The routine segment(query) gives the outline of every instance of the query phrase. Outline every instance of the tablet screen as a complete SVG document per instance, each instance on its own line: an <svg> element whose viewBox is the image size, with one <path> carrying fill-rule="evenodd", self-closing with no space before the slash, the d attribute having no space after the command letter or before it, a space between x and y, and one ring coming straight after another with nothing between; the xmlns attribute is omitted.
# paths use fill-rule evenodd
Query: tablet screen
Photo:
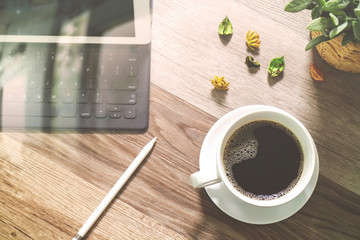
<svg viewBox="0 0 360 240"><path fill-rule="evenodd" d="M12 0L0 2L0 41L51 42L93 43L145 43L149 41L150 37L150 14L148 1L142 0L38 0Z"/></svg>

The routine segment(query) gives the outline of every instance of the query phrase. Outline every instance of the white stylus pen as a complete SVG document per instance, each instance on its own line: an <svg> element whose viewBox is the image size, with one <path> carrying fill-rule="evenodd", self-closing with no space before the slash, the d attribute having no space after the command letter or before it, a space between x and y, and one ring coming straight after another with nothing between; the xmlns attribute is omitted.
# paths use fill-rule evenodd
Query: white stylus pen
<svg viewBox="0 0 360 240"><path fill-rule="evenodd" d="M74 240L81 240L103 212L127 181L140 164L145 158L151 150L156 140L156 137L147 144L145 146L134 160L119 179L95 210L85 223L81 228L73 239Z"/></svg>

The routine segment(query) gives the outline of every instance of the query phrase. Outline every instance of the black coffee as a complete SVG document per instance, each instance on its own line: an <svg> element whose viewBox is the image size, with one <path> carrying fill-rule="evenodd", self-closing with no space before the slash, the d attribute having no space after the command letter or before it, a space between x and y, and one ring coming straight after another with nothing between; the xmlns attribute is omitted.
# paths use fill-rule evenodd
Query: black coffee
<svg viewBox="0 0 360 240"><path fill-rule="evenodd" d="M284 195L295 186L301 174L303 167L303 155L301 145L298 139L288 128L277 122L261 120L249 123L241 127L234 132L228 141L226 145L223 158L226 173L230 181L237 190L249 197L262 200L273 199L280 197Z"/></svg>

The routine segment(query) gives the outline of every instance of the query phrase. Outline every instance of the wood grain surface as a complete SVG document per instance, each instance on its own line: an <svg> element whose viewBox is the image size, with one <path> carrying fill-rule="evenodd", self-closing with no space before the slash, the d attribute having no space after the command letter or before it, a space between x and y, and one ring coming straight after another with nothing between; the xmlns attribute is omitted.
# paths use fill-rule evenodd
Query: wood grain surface
<svg viewBox="0 0 360 240"><path fill-rule="evenodd" d="M150 127L146 133L118 132L0 132L0 239L71 239L146 143L156 136L158 140L153 150L88 234L86 239L289 239L360 239L360 75L337 71L327 64L313 50L305 52L305 47L310 38L306 26L310 18L309 11L292 14L282 11L287 1L250 1L160 0L153 3L150 115ZM320 173L318 182L312 197L300 211L284 221L267 225L255 225L243 223L228 216L216 207L203 189L192 189L188 176L199 169L199 155L202 143L208 131L219 118L233 109L251 104L263 104L278 107L294 115L306 126L313 137L318 149L320 161ZM284 56L286 64L284 73L276 78L268 78L267 66L271 58ZM226 41L220 38L217 32L218 25L227 15L234 26L234 35ZM253 52L245 46L245 35L249 29L260 33L261 46L258 52ZM230 90L225 92L214 90L210 81L214 75L223 76L230 82ZM322 83L312 80L309 71L311 61L326 75ZM262 64L260 69L254 72L248 69L244 62L247 55L251 55Z"/></svg>

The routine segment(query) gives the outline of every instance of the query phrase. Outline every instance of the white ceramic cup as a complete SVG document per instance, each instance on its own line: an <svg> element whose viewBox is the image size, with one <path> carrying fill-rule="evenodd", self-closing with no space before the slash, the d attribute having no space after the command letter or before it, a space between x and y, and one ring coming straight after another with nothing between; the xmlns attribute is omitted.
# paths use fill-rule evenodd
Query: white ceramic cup
<svg viewBox="0 0 360 240"><path fill-rule="evenodd" d="M275 108L261 108L259 109L251 110L241 115L227 126L226 130L219 136L216 154L216 168L204 169L192 174L190 178L194 188L201 188L222 182L229 191L237 198L241 201L260 207L275 207L294 200L299 194L303 192L308 185L314 173L315 167L315 161L317 161L317 152L315 144L310 134L300 121L285 111ZM226 143L235 131L242 126L248 123L261 120L267 120L279 123L292 131L300 142L304 158L303 170L297 182L293 188L283 196L273 199L265 200L261 200L249 197L243 194L232 185L226 175L223 160L223 155Z"/></svg>

